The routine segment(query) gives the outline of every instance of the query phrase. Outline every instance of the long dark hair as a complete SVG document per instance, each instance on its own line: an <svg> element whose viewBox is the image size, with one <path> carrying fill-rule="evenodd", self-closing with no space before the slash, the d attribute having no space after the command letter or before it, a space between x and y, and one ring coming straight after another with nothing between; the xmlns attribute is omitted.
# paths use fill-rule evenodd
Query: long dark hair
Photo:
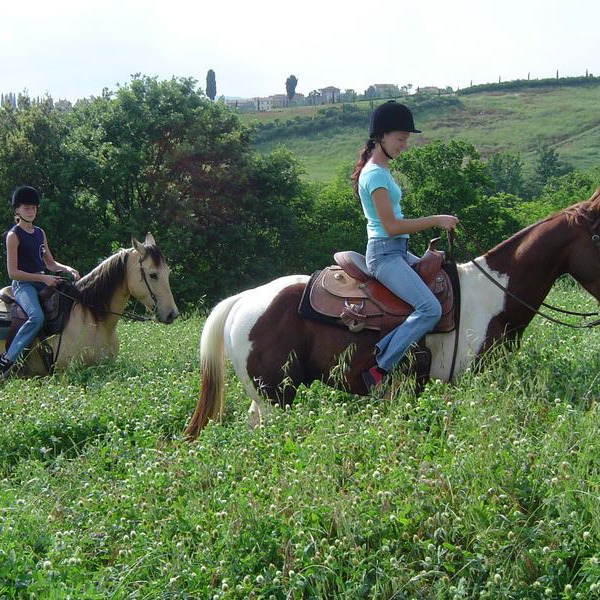
<svg viewBox="0 0 600 600"><path fill-rule="evenodd" d="M359 176L362 170L368 161L372 154L377 142L377 140L372 137L368 139L360 153L356 164L351 176L354 186L354 190L357 197L359 196L358 187Z"/></svg>

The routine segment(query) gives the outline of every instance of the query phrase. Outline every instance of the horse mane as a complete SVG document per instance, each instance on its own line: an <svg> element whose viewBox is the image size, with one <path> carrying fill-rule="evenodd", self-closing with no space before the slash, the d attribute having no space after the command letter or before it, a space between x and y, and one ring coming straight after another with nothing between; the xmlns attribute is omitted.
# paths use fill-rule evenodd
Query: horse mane
<svg viewBox="0 0 600 600"><path fill-rule="evenodd" d="M592 222L600 219L600 187L598 187L588 200L579 203L565 210L569 224L573 224L580 223L583 219Z"/></svg>
<svg viewBox="0 0 600 600"><path fill-rule="evenodd" d="M127 263L131 249L121 249L120 251L103 261L89 273L74 284L74 298L93 314L96 320L102 321L108 318L110 301L118 288L123 282L126 274Z"/></svg>
<svg viewBox="0 0 600 600"><path fill-rule="evenodd" d="M161 263L165 262L164 256L160 250L156 245L150 245L144 244L144 247L148 255L152 260L155 266L158 267Z"/></svg>

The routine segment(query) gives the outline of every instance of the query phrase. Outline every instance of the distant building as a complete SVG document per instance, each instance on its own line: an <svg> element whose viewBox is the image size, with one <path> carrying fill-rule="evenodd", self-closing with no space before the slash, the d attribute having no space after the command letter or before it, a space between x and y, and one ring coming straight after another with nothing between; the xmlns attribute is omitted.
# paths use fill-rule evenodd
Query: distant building
<svg viewBox="0 0 600 600"><path fill-rule="evenodd" d="M427 86L423 87L418 87L417 89L417 93L427 94L434 95L440 94L442 92L441 88L434 86Z"/></svg>
<svg viewBox="0 0 600 600"><path fill-rule="evenodd" d="M271 109L284 108L288 105L289 101L286 94L277 94L270 96L271 102Z"/></svg>
<svg viewBox="0 0 600 600"><path fill-rule="evenodd" d="M339 103L341 90L338 88L333 86L329 86L319 90L320 94L320 103L323 104Z"/></svg>
<svg viewBox="0 0 600 600"><path fill-rule="evenodd" d="M391 98L400 95L400 90L396 84L384 84L381 83L377 84L372 84L374 89L376 97L381 98Z"/></svg>

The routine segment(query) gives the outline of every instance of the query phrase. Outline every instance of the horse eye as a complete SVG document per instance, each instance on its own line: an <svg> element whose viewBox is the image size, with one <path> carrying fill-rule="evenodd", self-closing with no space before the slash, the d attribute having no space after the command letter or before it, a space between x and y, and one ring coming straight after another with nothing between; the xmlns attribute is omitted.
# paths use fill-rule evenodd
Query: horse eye
<svg viewBox="0 0 600 600"><path fill-rule="evenodd" d="M149 275L151 279L156 280L158 279L158 274L156 273L150 273L150 275Z"/></svg>

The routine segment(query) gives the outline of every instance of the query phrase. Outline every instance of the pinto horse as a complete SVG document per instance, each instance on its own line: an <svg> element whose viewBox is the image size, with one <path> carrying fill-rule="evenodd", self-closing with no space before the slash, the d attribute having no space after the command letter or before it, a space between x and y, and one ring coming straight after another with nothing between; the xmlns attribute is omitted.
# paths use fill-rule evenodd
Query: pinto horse
<svg viewBox="0 0 600 600"><path fill-rule="evenodd" d="M152 235L148 233L143 244L132 237L132 248L121 250L105 260L63 293L74 299L73 305L65 317L62 332L45 339L44 348L51 347L54 368L65 369L74 359L86 364L95 364L103 359L117 354L119 344L116 332L116 325L132 295L154 314L160 323L171 324L179 314L169 285L169 269ZM19 374L29 376L48 374L47 361L42 360L40 344L36 344L26 356L23 365L19 370Z"/></svg>
<svg viewBox="0 0 600 600"><path fill-rule="evenodd" d="M378 332L365 330L355 334L345 328L324 324L298 316L298 307L309 276L295 275L280 278L260 287L244 291L220 302L207 317L200 342L202 385L197 405L185 432L188 439L194 439L210 419L216 419L222 412L224 384L224 361L226 353L252 401L249 413L250 424L256 425L272 403L282 405L291 404L297 387L317 380L359 395L368 394L360 374L374 364L374 346L379 336ZM468 263L457 265L461 294L459 330L428 335L425 343L432 353L431 376L444 381L464 371L471 363L496 344L510 340L517 341L559 276L567 273L600 302L600 187L589 200L575 204L524 229ZM346 359L344 378L340 378L340 369L335 369L341 359Z"/></svg>

